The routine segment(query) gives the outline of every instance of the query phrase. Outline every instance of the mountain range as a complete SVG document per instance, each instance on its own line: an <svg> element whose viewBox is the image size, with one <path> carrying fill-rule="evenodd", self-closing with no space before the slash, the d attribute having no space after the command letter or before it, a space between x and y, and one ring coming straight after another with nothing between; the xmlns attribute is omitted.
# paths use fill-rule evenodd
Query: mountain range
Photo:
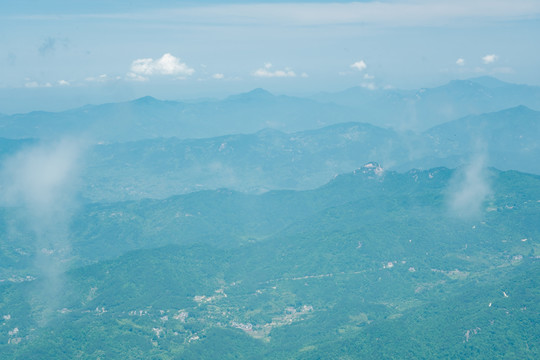
<svg viewBox="0 0 540 360"><path fill-rule="evenodd" d="M368 118L370 123L385 127L393 127L397 129L426 130L431 127L467 116L493 112L522 105L529 107L536 110L540 110L540 89L533 86L507 83L488 76L484 76L465 80L454 80L444 85L432 88L425 88L414 90L384 89L371 89L363 87L354 87L341 92L320 94L311 98L324 102L329 102L358 109Z"/></svg>
<svg viewBox="0 0 540 360"><path fill-rule="evenodd" d="M311 189L326 183L337 174L354 170L372 159L386 168L404 171L415 168L426 169L439 166L458 167L480 156L486 165L505 170L511 169L540 174L540 164L536 160L540 155L540 112L520 106L493 113L469 116L434 127L422 133L397 131L378 127L364 123L343 123L316 129L287 134L277 130L267 129L251 134L240 134L201 139L157 138L129 142L97 144L86 148L81 159L81 195L91 201L111 201L150 198L164 198L172 195L207 189L227 188L250 193L258 193L274 189ZM40 141L28 139L18 140L0 138L0 158L9 156L18 150L38 145Z"/></svg>
<svg viewBox="0 0 540 360"><path fill-rule="evenodd" d="M388 128L424 131L431 127L469 115L477 115L522 105L540 111L540 88L536 87L506 83L491 77L483 77L466 80L457 80L436 88L415 90L407 90L352 88L343 92L317 95L310 98L303 98L272 94L260 88L247 93L231 96L222 100L205 100L197 102L163 101L150 97L145 97L129 102L87 106L62 112L38 112L0 116L0 138L28 138L53 139L63 136L85 137L92 142L121 142L160 137L203 138L241 133L246 134L270 128L286 132L293 132L318 128L342 122L360 122Z"/></svg>
<svg viewBox="0 0 540 360"><path fill-rule="evenodd" d="M356 88L304 98L274 95L260 89L221 100L163 101L147 97L128 102L88 106L63 112L0 115L0 354L2 359L402 359L538 359L540 354L540 243L540 104L539 89L486 77L455 81L433 89L409 90Z"/></svg>

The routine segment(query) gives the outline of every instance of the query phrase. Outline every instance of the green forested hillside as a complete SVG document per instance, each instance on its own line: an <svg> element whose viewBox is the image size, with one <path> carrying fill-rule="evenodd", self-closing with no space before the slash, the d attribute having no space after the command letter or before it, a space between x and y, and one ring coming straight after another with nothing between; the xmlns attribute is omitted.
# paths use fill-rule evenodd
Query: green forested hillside
<svg viewBox="0 0 540 360"><path fill-rule="evenodd" d="M490 191L478 214L463 217L449 209L449 190L457 172L443 168L401 174L382 170L375 164L369 164L353 173L342 175L319 189L301 192L277 191L255 196L226 191L202 192L160 200L91 205L81 208L71 227L74 234L71 261L64 274L45 279L33 270L33 249L2 249L2 255L18 265L18 278L8 278L16 266L3 265L0 287L0 351L6 359L48 358L157 359L246 358L304 359L327 358L514 358L533 359L539 357L539 269L540 177L512 171L502 172L492 169L489 175ZM3 222L13 221L11 210L3 209Z"/></svg>

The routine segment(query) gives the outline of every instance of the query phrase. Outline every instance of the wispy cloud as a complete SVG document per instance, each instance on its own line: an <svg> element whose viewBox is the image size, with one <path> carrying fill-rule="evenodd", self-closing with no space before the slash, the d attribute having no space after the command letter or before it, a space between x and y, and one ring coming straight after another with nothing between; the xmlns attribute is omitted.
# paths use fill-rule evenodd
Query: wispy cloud
<svg viewBox="0 0 540 360"><path fill-rule="evenodd" d="M273 66L271 63L265 63L263 68L260 68L256 70L251 74L256 77L271 78L276 78L297 77L296 73L289 68L286 68L282 70L272 70Z"/></svg>
<svg viewBox="0 0 540 360"><path fill-rule="evenodd" d="M20 224L21 228L15 231L25 231L29 230L33 233L35 266L39 273L41 287L38 294L34 294L34 298L39 300L38 308L42 311L40 319L42 323L47 321L49 315L57 304L58 296L63 285L62 274L67 266L66 261L70 258L69 221L76 208L75 194L78 183L77 174L83 147L82 142L71 140L63 140L58 142L46 144L39 144L21 151L3 160L0 169L0 204L4 206L8 205L19 209L21 219Z"/></svg>
<svg viewBox="0 0 540 360"><path fill-rule="evenodd" d="M399 26L439 25L445 23L483 19L510 19L537 18L540 14L540 3L535 0L478 0L474 1L462 0L443 0L439 1L423 0L402 2L393 1L387 2L376 1L372 2L330 3L295 3L233 4L198 6L187 6L163 10L127 13L102 13L67 15L42 15L10 16L10 18L32 19L41 20L45 19L58 20L77 18L148 21L174 20L186 24L207 23L219 25L264 25L273 24L299 26L311 25L352 24Z"/></svg>
<svg viewBox="0 0 540 360"><path fill-rule="evenodd" d="M459 66L464 66L465 64L465 60L463 58L459 58L456 60L456 64Z"/></svg>
<svg viewBox="0 0 540 360"><path fill-rule="evenodd" d="M185 63L180 61L180 59L168 53L167 53L158 59L146 58L134 60L131 65L131 73L139 75L171 75L190 76L196 71Z"/></svg>
<svg viewBox="0 0 540 360"><path fill-rule="evenodd" d="M59 44L62 48L67 48L69 44L69 40L65 38L61 38L47 37L38 48L38 51L41 56L45 56L54 53L57 49Z"/></svg>
<svg viewBox="0 0 540 360"><path fill-rule="evenodd" d="M149 78L143 76L132 72L131 72L126 75L126 80L140 82L145 82L149 80Z"/></svg>
<svg viewBox="0 0 540 360"><path fill-rule="evenodd" d="M102 83L110 81L115 79L106 74L102 74L98 76L93 76L85 78L85 81L90 82ZM116 77L117 81L119 78L120 77Z"/></svg>
<svg viewBox="0 0 540 360"><path fill-rule="evenodd" d="M25 83L25 87L28 88L48 88L52 87L52 84L50 82L40 83L39 83L35 81L30 81Z"/></svg>
<svg viewBox="0 0 540 360"><path fill-rule="evenodd" d="M478 151L464 167L457 169L455 174L450 183L447 194L447 199L450 211L453 216L464 218L473 218L481 215L484 202L492 192L489 177L489 173L486 164L486 160L487 156L485 151Z"/></svg>
<svg viewBox="0 0 540 360"><path fill-rule="evenodd" d="M65 195L70 196L67 185L72 182L80 150L80 146L76 141L65 140L51 144L42 144L22 151L4 161L0 178L3 185L3 200L11 204L27 206L29 210L36 211L35 216L49 216L51 211L62 211L63 205L55 203Z"/></svg>
<svg viewBox="0 0 540 360"><path fill-rule="evenodd" d="M70 86L73 84L71 82L63 79L56 81L50 82L48 81L44 82L40 82L33 80L26 78L28 79L25 79L24 87L30 89L46 88L59 87L65 87Z"/></svg>
<svg viewBox="0 0 540 360"><path fill-rule="evenodd" d="M220 73L216 73L212 75L212 78L218 80L224 79L224 74Z"/></svg>
<svg viewBox="0 0 540 360"><path fill-rule="evenodd" d="M44 41L40 46L38 50L41 55L45 55L49 53L54 52L56 44L56 40L54 38L48 37L48 38L44 40Z"/></svg>

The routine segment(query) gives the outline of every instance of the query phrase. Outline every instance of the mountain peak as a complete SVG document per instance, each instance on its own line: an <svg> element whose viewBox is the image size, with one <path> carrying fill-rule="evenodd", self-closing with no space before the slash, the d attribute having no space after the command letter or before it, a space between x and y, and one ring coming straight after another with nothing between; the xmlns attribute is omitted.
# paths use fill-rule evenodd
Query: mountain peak
<svg viewBox="0 0 540 360"><path fill-rule="evenodd" d="M246 93L247 95L260 96L265 96L272 95L271 93L266 90L262 88L256 88Z"/></svg>
<svg viewBox="0 0 540 360"><path fill-rule="evenodd" d="M275 96L269 92L268 91L261 88L257 88L248 92L235 95L228 97L228 100L252 100L267 99L272 98Z"/></svg>
<svg viewBox="0 0 540 360"><path fill-rule="evenodd" d="M364 174L380 176L383 174L384 170L380 165L379 163L375 162L369 162L365 164L360 168L355 170L354 169L354 174Z"/></svg>
<svg viewBox="0 0 540 360"><path fill-rule="evenodd" d="M145 96L140 98L139 98L132 101L133 103L140 104L150 104L159 102L161 101L151 96Z"/></svg>

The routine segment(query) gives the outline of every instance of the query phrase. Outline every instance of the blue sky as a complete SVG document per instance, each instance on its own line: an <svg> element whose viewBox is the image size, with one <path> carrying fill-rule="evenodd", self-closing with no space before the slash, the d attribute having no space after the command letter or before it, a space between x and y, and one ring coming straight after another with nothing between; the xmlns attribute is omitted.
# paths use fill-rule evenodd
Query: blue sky
<svg viewBox="0 0 540 360"><path fill-rule="evenodd" d="M466 0L365 1L361 2L329 1L264 2L252 1L140 1L30 1L0 2L0 114L35 110L59 110L85 104L127 100L146 95L167 99L217 97L261 87L276 93L299 94L340 90L353 86L372 88L412 88L435 86L453 79L489 75L512 82L540 85L540 48L537 43L540 36L540 1L534 0Z"/></svg>

